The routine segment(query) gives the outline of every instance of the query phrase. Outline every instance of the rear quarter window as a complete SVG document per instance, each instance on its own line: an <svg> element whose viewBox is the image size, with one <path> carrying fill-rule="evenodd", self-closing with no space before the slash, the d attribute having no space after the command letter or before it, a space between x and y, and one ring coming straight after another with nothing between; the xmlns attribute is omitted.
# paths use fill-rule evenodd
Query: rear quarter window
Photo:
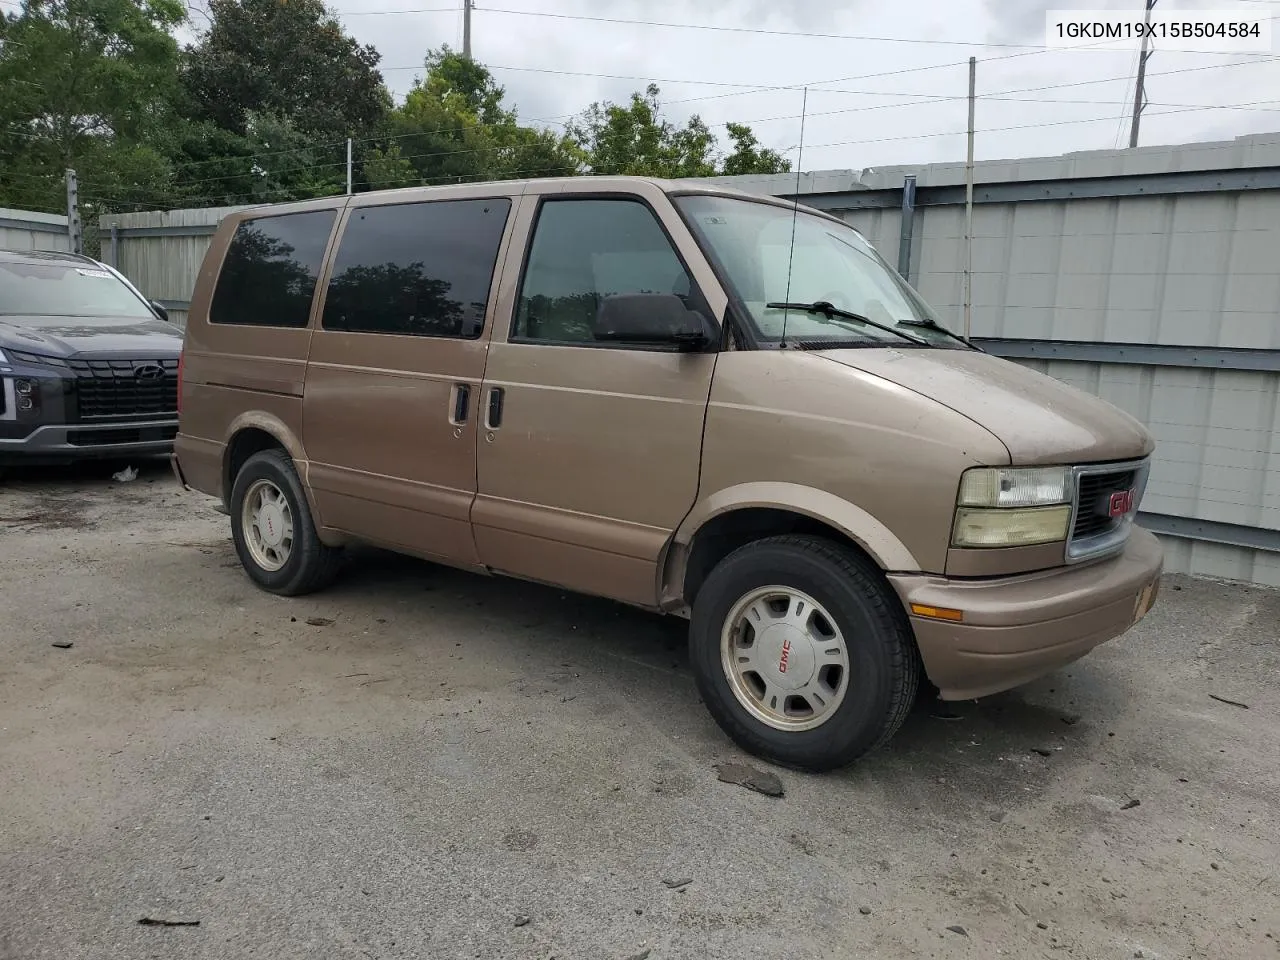
<svg viewBox="0 0 1280 960"><path fill-rule="evenodd" d="M217 324L301 328L307 325L316 284L336 214L333 209L244 220L239 224L230 243L216 284L210 311L210 322Z"/></svg>

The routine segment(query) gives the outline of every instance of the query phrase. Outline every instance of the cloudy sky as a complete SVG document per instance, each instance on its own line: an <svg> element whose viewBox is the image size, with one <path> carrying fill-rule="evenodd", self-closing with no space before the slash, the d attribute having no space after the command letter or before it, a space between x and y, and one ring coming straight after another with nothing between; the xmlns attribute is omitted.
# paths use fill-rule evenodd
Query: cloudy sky
<svg viewBox="0 0 1280 960"><path fill-rule="evenodd" d="M595 99L624 100L647 81L658 82L673 119L697 113L714 126L730 121L750 122L762 142L797 158L802 92L775 88L809 86L803 169L810 170L963 160L968 56L978 56L976 157L982 159L1040 156L1127 144L1127 117L1133 92L1136 52L1042 49L1046 9L1139 9L1140 0L704 0L478 0L473 16L473 54L491 68L526 121L562 121ZM1280 49L1268 54L1210 54L1159 50L1149 61L1142 144L1202 141L1280 129ZM444 43L461 48L461 0L329 0L353 35L382 52L384 76L398 97L410 87L426 50ZM1232 9L1280 17L1280 0L1160 0L1157 10ZM661 22L665 26L603 21L607 20ZM670 24L701 24L723 29L698 29Z"/></svg>

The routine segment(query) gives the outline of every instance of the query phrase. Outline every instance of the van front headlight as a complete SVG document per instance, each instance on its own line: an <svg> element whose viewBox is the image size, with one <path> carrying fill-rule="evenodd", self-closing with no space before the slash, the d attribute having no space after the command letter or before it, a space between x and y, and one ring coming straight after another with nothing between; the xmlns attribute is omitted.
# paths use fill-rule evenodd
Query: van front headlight
<svg viewBox="0 0 1280 960"><path fill-rule="evenodd" d="M977 468L966 471L961 478L952 537L952 546L972 548L1012 547L1057 542L1067 538L1071 515L1071 476L1066 467L1035 467L1031 468Z"/></svg>

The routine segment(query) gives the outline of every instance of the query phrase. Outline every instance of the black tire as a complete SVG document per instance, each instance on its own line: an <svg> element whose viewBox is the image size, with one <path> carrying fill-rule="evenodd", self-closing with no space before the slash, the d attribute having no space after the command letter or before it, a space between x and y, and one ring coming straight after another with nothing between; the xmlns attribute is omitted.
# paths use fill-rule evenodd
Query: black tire
<svg viewBox="0 0 1280 960"><path fill-rule="evenodd" d="M247 459L234 479L229 507L233 539L239 559L248 576L264 590L284 596L297 596L314 592L328 585L336 575L341 559L341 550L327 546L319 540L306 496L291 459L284 450L270 449L253 454ZM246 544L243 527L244 499L249 488L258 480L268 480L280 490L287 502L294 521L294 538L292 550L283 566L277 570L266 569L256 561Z"/></svg>
<svg viewBox="0 0 1280 960"><path fill-rule="evenodd" d="M920 659L905 613L880 571L855 552L836 543L811 536L778 536L754 542L735 551L717 565L699 590L693 607L690 629L690 657L700 694L719 725L743 750L782 765L816 772L845 766L888 741L902 724L914 704L920 676ZM790 731L773 727L754 716L737 698L721 662L721 631L735 604L753 590L773 585L795 587L826 608L846 640L849 667L845 697L825 722L810 730Z"/></svg>

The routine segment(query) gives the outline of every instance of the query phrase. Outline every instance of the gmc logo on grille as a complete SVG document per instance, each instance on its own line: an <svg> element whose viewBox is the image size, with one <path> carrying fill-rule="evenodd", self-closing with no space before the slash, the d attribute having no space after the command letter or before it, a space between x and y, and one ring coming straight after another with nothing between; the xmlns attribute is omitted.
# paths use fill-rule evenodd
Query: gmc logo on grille
<svg viewBox="0 0 1280 960"><path fill-rule="evenodd" d="M1121 518L1133 510L1135 490L1131 489L1124 491L1118 491L1110 495L1107 506L1107 515L1112 518Z"/></svg>

